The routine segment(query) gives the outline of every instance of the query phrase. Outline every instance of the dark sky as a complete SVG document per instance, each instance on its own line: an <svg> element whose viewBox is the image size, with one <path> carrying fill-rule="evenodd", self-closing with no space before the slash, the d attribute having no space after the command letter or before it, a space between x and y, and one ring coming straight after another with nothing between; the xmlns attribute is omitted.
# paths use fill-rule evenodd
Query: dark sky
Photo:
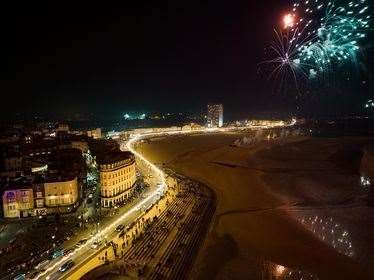
<svg viewBox="0 0 374 280"><path fill-rule="evenodd" d="M274 91L270 82L258 72L258 63L265 59L264 49L271 42L273 29L283 11L287 10L288 1L275 0L251 1L124 1L122 6L109 5L109 1L101 1L99 6L89 2L83 4L49 1L49 5L35 3L2 8L1 22L2 66L1 99L3 116L20 112L70 114L78 112L116 115L129 110L187 111L202 108L208 102L223 102L226 112L239 115L252 114L257 112L286 111L295 107L295 93L281 93ZM359 97L352 98L359 103L368 97L370 78ZM330 102L335 102L336 96L332 95ZM326 102L317 98L316 104ZM129 2L139 2L136 6ZM362 79L367 80L368 73Z"/></svg>

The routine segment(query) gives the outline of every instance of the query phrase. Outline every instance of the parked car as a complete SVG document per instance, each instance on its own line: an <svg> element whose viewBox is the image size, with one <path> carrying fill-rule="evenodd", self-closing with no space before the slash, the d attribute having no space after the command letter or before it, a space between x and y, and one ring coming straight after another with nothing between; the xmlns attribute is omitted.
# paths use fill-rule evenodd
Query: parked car
<svg viewBox="0 0 374 280"><path fill-rule="evenodd" d="M87 241L87 239L81 239L77 244L80 246L84 245Z"/></svg>
<svg viewBox="0 0 374 280"><path fill-rule="evenodd" d="M124 228L125 226L122 224L121 224L117 226L116 229L117 232L121 232Z"/></svg>
<svg viewBox="0 0 374 280"><path fill-rule="evenodd" d="M48 260L44 260L40 262L35 266L36 271L37 270L40 270L44 268L48 265L50 261Z"/></svg>
<svg viewBox="0 0 374 280"><path fill-rule="evenodd" d="M102 242L100 241L97 241L93 242L93 244L91 246L92 249L96 249L101 246Z"/></svg>
<svg viewBox="0 0 374 280"><path fill-rule="evenodd" d="M21 274L19 274L12 279L14 280L25 280L26 278L25 274L23 273Z"/></svg>
<svg viewBox="0 0 374 280"><path fill-rule="evenodd" d="M58 248L60 249L56 249L53 253L52 255L52 259L55 259L64 255L62 254L64 253L62 248Z"/></svg>
<svg viewBox="0 0 374 280"><path fill-rule="evenodd" d="M62 265L59 269L60 272L64 272L69 270L70 269L74 266L74 262L71 260L68 261Z"/></svg>
<svg viewBox="0 0 374 280"><path fill-rule="evenodd" d="M32 280L36 278L40 272L41 271L34 271L32 272L27 274L26 277L27 280Z"/></svg>
<svg viewBox="0 0 374 280"><path fill-rule="evenodd" d="M64 250L63 255L66 256L73 252L73 248L68 248L70 249Z"/></svg>
<svg viewBox="0 0 374 280"><path fill-rule="evenodd" d="M125 231L122 231L119 235L118 237L120 238L124 237L125 233Z"/></svg>

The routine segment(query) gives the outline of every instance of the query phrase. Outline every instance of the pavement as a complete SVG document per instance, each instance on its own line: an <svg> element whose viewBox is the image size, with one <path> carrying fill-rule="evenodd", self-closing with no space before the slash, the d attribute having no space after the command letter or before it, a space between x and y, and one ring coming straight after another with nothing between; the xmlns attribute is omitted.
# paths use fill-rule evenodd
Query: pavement
<svg viewBox="0 0 374 280"><path fill-rule="evenodd" d="M141 144L139 148L145 156L155 162L161 163L189 177L205 183L216 192L218 199L218 206L214 224L206 242L206 246L195 266L196 276L192 279L247 279L249 274L254 279L261 279L262 268L268 261L294 269L297 273L302 272L311 273L321 279L374 279L373 274L364 275L366 267L357 263L357 258L352 258L338 252L315 233L313 227L307 228L293 218L294 213L305 214L305 206L320 207L322 204L305 204L314 197L319 201L329 193L336 197L338 193L344 195L343 186L351 181L338 176L331 184L327 179L335 175L332 168L328 169L323 166L331 162L331 158L326 159L332 152L331 146L326 139L313 139L310 143L301 138L297 141L268 141L254 145L238 147L232 145L239 136L222 134L213 136L197 135L189 137L173 137ZM339 207L335 204L317 211L328 211L338 215L338 210L345 215L344 219L354 224L359 218L367 223L357 223L357 229L361 230L352 243L357 253L359 237L365 234L366 241L362 247L368 252L373 239L368 226L371 222L368 208ZM294 198L297 194L302 203L295 204L295 199L284 202L284 196ZM356 253L357 257L369 259L372 255L361 255ZM306 144L310 145L311 151L306 150ZM322 143L322 147L317 146L315 141ZM338 169L337 173L346 174ZM310 173L308 180L303 179ZM352 216L354 210L358 215ZM322 185L318 180L326 182ZM303 156L304 151L309 156ZM314 164L316 168L310 168Z"/></svg>
<svg viewBox="0 0 374 280"><path fill-rule="evenodd" d="M115 227L120 224L129 224L141 214L140 208L144 207L147 208L154 203L160 198L160 194L166 191L165 176L162 170L152 163L147 160L144 156L134 150L131 146L144 137L153 136L151 135L138 135L131 139L127 144L127 148L136 155L138 165L147 179L147 183L151 186L147 191L145 195L137 199L132 203L131 203L117 211L121 212L113 218L101 220L97 228L97 232L87 237L87 230L84 234L80 234L68 242L64 242L64 249L68 249L75 245L81 238L88 238L88 242L84 245L72 251L69 255L58 258L50 262L47 269L36 276L34 279L58 279L65 276L57 270L68 260L73 260L76 266L78 266L88 258L92 257L94 253L91 248L91 246L94 241L106 239L109 240L115 236ZM92 215L95 210L91 209L88 214ZM184 134L187 132L177 132ZM100 247L95 250L99 250L102 248ZM159 133L154 134L158 135Z"/></svg>
<svg viewBox="0 0 374 280"><path fill-rule="evenodd" d="M59 269L63 264L69 260L74 262L74 270L80 266L83 263L95 256L96 252L103 249L106 246L104 240L109 241L114 239L119 234L114 230L118 225L123 224L127 225L131 223L143 214L143 209L145 209L156 203L165 192L166 190L165 178L163 172L156 166L149 162L134 150L133 151L131 145L138 139L133 139L133 141L129 143L127 147L136 155L138 160L140 159L138 166L142 171L143 174L148 174L146 183L150 186L145 193L124 207L119 208L120 213L112 218L105 221L101 221L96 233L89 237L87 243L74 250L69 254L55 259L50 262L47 269L36 276L34 279L64 279L67 272L60 272ZM95 241L101 241L102 245L95 249L90 248ZM78 238L87 238L87 236L81 236ZM74 242L69 242L72 247Z"/></svg>
<svg viewBox="0 0 374 280"><path fill-rule="evenodd" d="M68 260L73 260L76 266L75 269L81 264L92 258L99 251L106 247L104 240L108 240L107 241L115 239L119 233L115 231L115 227L120 224L129 225L133 221L143 214L142 207L148 207L156 202L159 196L156 194L150 194L147 198L131 205L127 211L117 218L115 222L108 225L103 225L104 230L99 230L99 232L95 235L83 246L72 253L66 257L55 261L48 266L53 268L48 270L45 274L35 279L57 279L64 278L64 273L59 272L59 267ZM95 249L90 248L94 241L101 241L103 244Z"/></svg>

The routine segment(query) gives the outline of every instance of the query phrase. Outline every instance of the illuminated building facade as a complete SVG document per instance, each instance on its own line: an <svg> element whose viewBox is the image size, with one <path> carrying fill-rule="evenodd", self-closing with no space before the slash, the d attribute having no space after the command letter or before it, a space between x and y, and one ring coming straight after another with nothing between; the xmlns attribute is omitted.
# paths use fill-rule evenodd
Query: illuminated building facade
<svg viewBox="0 0 374 280"><path fill-rule="evenodd" d="M58 126L56 130L58 132L69 132L69 126L66 124L58 124Z"/></svg>
<svg viewBox="0 0 374 280"><path fill-rule="evenodd" d="M71 147L74 149L78 149L83 153L87 153L88 149L89 151L88 143L84 141L71 141Z"/></svg>
<svg viewBox="0 0 374 280"><path fill-rule="evenodd" d="M87 136L92 138L95 139L101 139L102 137L102 135L101 128L95 128L97 129L89 130L87 132Z"/></svg>
<svg viewBox="0 0 374 280"><path fill-rule="evenodd" d="M121 151L108 153L103 159L99 159L99 164L101 188L101 207L112 207L124 203L125 200L129 198L135 184L136 179L135 156L130 152L122 152Z"/></svg>
<svg viewBox="0 0 374 280"><path fill-rule="evenodd" d="M281 127L286 125L286 122L281 120L251 120L246 123L250 126L251 126L267 128L274 127Z"/></svg>
<svg viewBox="0 0 374 280"><path fill-rule="evenodd" d="M207 127L211 128L216 127L222 127L223 125L223 105L221 104L208 104L207 109Z"/></svg>
<svg viewBox="0 0 374 280"><path fill-rule="evenodd" d="M79 196L78 182L77 177L49 178L47 182L35 183L22 183L19 185L9 185L2 193L2 201L4 218L19 218L44 215L60 212L71 212L78 202Z"/></svg>
<svg viewBox="0 0 374 280"><path fill-rule="evenodd" d="M2 198L4 217L7 218L13 218L28 217L31 213L34 207L34 199L32 186L27 188L24 188L4 190Z"/></svg>
<svg viewBox="0 0 374 280"><path fill-rule="evenodd" d="M54 180L50 180L44 184L44 188L45 204L46 207L54 207L74 205L78 200L79 195L78 194L78 185L77 178L75 177L73 178L59 178Z"/></svg>

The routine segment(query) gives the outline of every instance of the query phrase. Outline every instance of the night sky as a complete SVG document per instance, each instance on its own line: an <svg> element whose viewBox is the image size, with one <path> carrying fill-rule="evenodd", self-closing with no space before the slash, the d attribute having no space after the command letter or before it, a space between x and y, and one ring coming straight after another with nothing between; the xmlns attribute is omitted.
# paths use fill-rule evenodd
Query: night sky
<svg viewBox="0 0 374 280"><path fill-rule="evenodd" d="M294 91L278 92L263 73L259 73L258 64L266 58L265 49L272 40L273 28L280 20L282 14L287 11L288 1L242 1L149 1L135 5L123 0L123 6L115 6L103 1L98 6L92 3L68 5L62 2L49 1L50 5L33 4L3 7L1 19L2 30L1 85L2 117L10 116L16 113L25 113L66 115L80 113L117 116L126 111L197 111L208 102L223 102L226 113L239 117L264 112L290 112L300 105L304 111L310 110L323 112L360 106L370 95L372 84L370 62L373 57L371 52L366 53L365 63L349 82L350 86L335 84L328 89L309 93L297 98Z"/></svg>

